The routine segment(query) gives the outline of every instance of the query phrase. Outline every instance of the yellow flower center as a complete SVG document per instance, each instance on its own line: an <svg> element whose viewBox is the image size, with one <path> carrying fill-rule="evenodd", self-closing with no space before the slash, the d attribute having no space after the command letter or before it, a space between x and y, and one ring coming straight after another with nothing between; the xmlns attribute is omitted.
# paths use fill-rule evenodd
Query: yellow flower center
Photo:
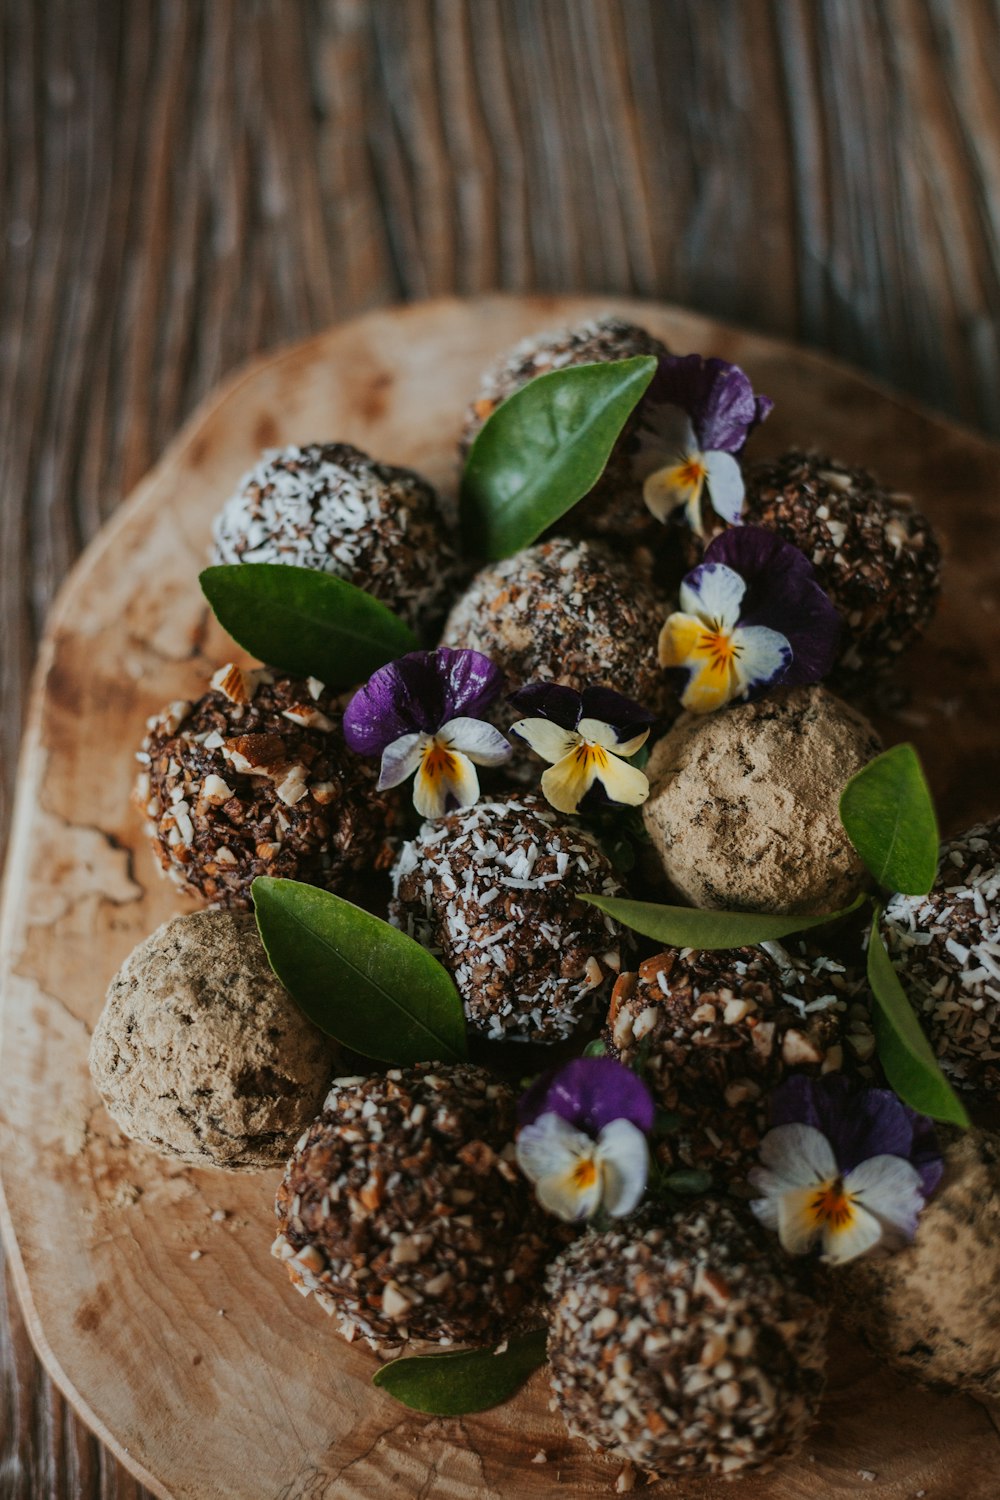
<svg viewBox="0 0 1000 1500"><path fill-rule="evenodd" d="M720 672L726 670L738 659L742 652L742 647L736 643L732 635L714 625L704 630L695 649L697 655L707 658L712 669Z"/></svg>
<svg viewBox="0 0 1000 1500"><path fill-rule="evenodd" d="M592 1157L579 1158L572 1171L573 1186L580 1192L588 1190L595 1184L597 1178L597 1165Z"/></svg>
<svg viewBox="0 0 1000 1500"><path fill-rule="evenodd" d="M585 773L592 767L596 767L598 772L606 770L609 763L608 752L600 745L586 741L582 741L573 752L576 768L581 775Z"/></svg>
<svg viewBox="0 0 1000 1500"><path fill-rule="evenodd" d="M842 1231L850 1226L854 1219L854 1201L852 1195L845 1191L842 1178L838 1177L820 1185L808 1206L808 1211L816 1227L825 1227L835 1231Z"/></svg>
<svg viewBox="0 0 1000 1500"><path fill-rule="evenodd" d="M678 486L688 489L697 490L707 477L707 469L703 462L696 456L690 456L675 468L674 473Z"/></svg>
<svg viewBox="0 0 1000 1500"><path fill-rule="evenodd" d="M423 751L421 771L423 776L432 783L439 778L447 777L453 780L456 776L457 765L454 757L445 746L436 739L432 739Z"/></svg>

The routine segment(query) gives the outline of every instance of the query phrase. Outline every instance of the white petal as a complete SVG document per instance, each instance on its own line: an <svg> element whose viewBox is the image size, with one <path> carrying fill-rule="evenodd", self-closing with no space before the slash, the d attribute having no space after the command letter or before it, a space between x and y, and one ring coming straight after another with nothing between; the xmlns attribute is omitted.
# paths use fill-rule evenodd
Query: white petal
<svg viewBox="0 0 1000 1500"><path fill-rule="evenodd" d="M517 1160L522 1172L534 1183L543 1177L562 1173L572 1169L580 1155L592 1151L593 1143L589 1136L578 1130L556 1113L548 1112L520 1131L516 1143Z"/></svg>
<svg viewBox="0 0 1000 1500"><path fill-rule="evenodd" d="M908 1239L912 1237L916 1221L924 1203L921 1179L915 1167L903 1158L887 1154L869 1158L845 1176L845 1187L869 1213Z"/></svg>
<svg viewBox="0 0 1000 1500"><path fill-rule="evenodd" d="M687 578L697 577L697 587L686 580L681 585L679 596L680 612L697 616L713 628L728 633L735 628L739 619L740 607L746 591L746 584L742 576L724 564L708 563L700 566Z"/></svg>
<svg viewBox="0 0 1000 1500"><path fill-rule="evenodd" d="M777 1226L781 1244L787 1253L794 1255L804 1255L810 1250L822 1233L822 1225L811 1210L817 1192L822 1190L822 1184L814 1184L807 1187L791 1189L777 1198Z"/></svg>
<svg viewBox="0 0 1000 1500"><path fill-rule="evenodd" d="M778 1197L765 1197L752 1200L749 1206L756 1218L767 1228L774 1231L778 1230ZM755 1172L748 1175L754 1188L758 1188L762 1185L756 1180Z"/></svg>
<svg viewBox="0 0 1000 1500"><path fill-rule="evenodd" d="M430 737L420 732L403 735L386 747L382 755L378 790L384 790L398 786L416 771L420 763L423 749Z"/></svg>
<svg viewBox="0 0 1000 1500"><path fill-rule="evenodd" d="M463 753L476 764L491 766L500 765L509 760L513 752L505 736L494 726L482 720L470 717L458 717L445 723L436 736L451 749Z"/></svg>
<svg viewBox="0 0 1000 1500"><path fill-rule="evenodd" d="M525 740L532 749L550 764L554 764L572 751L580 742L580 735L575 731L565 729L541 717L518 720L511 728L511 732Z"/></svg>
<svg viewBox="0 0 1000 1500"><path fill-rule="evenodd" d="M556 1176L542 1177L536 1185L536 1195L543 1208L568 1222L575 1222L592 1217L600 1205L602 1188L601 1176L596 1167L589 1185L581 1187L575 1178L575 1170Z"/></svg>
<svg viewBox="0 0 1000 1500"><path fill-rule="evenodd" d="M425 752L416 775L413 798L415 807L422 817L429 819L441 817L452 808L472 806L479 798L479 782L475 768L470 760L459 752L444 750L438 753L444 757L446 764L440 767L434 751Z"/></svg>
<svg viewBox="0 0 1000 1500"><path fill-rule="evenodd" d="M846 1228L837 1230L827 1226L822 1237L823 1261L833 1264L843 1263L856 1258L878 1244L882 1238L882 1227L876 1217L868 1212L861 1204L854 1203L851 1222Z"/></svg>
<svg viewBox="0 0 1000 1500"><path fill-rule="evenodd" d="M620 1119L611 1122L599 1133L597 1144L597 1155L602 1169L603 1183L602 1205L612 1217L624 1217L633 1211L643 1194L648 1176L649 1156L645 1134L630 1120Z"/></svg>
<svg viewBox="0 0 1000 1500"><path fill-rule="evenodd" d="M577 732L581 738L591 743L597 744L613 752L619 756L629 757L637 752L646 741L650 732L647 727L628 740L620 740L614 727L604 721L590 718L580 719Z"/></svg>
<svg viewBox="0 0 1000 1500"><path fill-rule="evenodd" d="M765 1188L762 1181L764 1174L757 1168L752 1182L768 1196L773 1196L775 1187L783 1190L809 1187L837 1177L838 1170L833 1151L825 1135L814 1127L798 1123L777 1126L764 1136L760 1149L760 1158L765 1168L769 1169L771 1186Z"/></svg>
<svg viewBox="0 0 1000 1500"><path fill-rule="evenodd" d="M787 667L792 658L792 649L786 637L775 630L762 626L738 628L733 635L733 645L738 649L733 664L733 669L741 690L745 691L752 687L768 683Z"/></svg>
<svg viewBox="0 0 1000 1500"><path fill-rule="evenodd" d="M649 782L644 772L615 755L609 753L605 767L597 769L595 777L600 782L608 796L613 802L627 806L638 806L645 802L649 795Z"/></svg>
<svg viewBox="0 0 1000 1500"><path fill-rule="evenodd" d="M742 512L745 493L745 487L740 465L731 454L720 451L712 451L703 453L703 460L707 471L706 484L712 507L719 516L731 522L737 522Z"/></svg>

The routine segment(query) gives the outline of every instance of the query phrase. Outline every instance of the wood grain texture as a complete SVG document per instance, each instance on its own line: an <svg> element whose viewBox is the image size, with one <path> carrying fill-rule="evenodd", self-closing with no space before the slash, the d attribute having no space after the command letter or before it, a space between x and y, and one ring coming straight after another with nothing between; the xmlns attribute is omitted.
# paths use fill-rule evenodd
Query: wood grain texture
<svg viewBox="0 0 1000 1500"><path fill-rule="evenodd" d="M659 296L830 350L963 419L1000 433L1000 9L995 0L493 0L2 0L0 33L0 836L6 826L30 663L47 608L71 561L147 468L198 400L244 357L380 302L447 291L578 289ZM133 1496L34 1367L17 1316L0 1316L0 1495Z"/></svg>
<svg viewBox="0 0 1000 1500"><path fill-rule="evenodd" d="M901 671L904 683L920 688L915 717L878 720L887 741L912 736L925 759L947 829L994 809L1000 762L995 724L980 706L1000 697L1000 510L990 506L1000 447L917 412L832 362L654 303L492 297L373 312L257 364L207 404L89 551L55 609L45 635L22 768L3 914L3 1104L0 1114L1 1213L33 1338L87 1420L156 1494L186 1500L353 1500L398 1493L453 1500L466 1495L548 1497L557 1481L580 1496L607 1494L619 1470L573 1444L549 1409L543 1375L507 1408L456 1422L430 1421L405 1411L369 1386L374 1356L339 1339L313 1303L296 1298L268 1254L276 1173L236 1175L186 1169L124 1139L104 1112L89 1080L86 1051L108 980L131 948L173 912L191 907L161 875L127 800L144 719L164 702L194 695L232 648L211 618L195 582L215 509L262 443L304 442L321 427L423 473L444 492L457 482L456 444L465 396L489 355L530 332L610 309L642 322L676 349L705 348L738 362L777 400L775 414L755 440L763 458L805 433L862 464L881 457L940 525L949 553L950 604ZM830 1393L808 1454L740 1487L747 1500L790 1500L851 1493L862 1469L880 1473L884 1492L899 1497L956 1483L967 1500L993 1496L1000 1441L988 1413L974 1402L920 1394L844 1343L832 1363ZM91 1480L92 1448L48 1446L55 1472L79 1486ZM730 1487L704 1484L703 1500L721 1500Z"/></svg>

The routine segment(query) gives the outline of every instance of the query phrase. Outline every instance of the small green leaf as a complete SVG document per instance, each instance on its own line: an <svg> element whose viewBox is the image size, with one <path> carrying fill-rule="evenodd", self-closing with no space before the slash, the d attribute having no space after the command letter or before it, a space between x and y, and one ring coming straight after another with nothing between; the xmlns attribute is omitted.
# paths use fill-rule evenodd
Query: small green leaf
<svg viewBox="0 0 1000 1500"><path fill-rule="evenodd" d="M200 575L201 587L219 622L238 644L263 663L300 677L314 676L333 689L346 688L362 681L387 662L418 648L420 643L410 628L379 601L343 579L311 569L281 564L238 564L207 568Z"/></svg>
<svg viewBox="0 0 1000 1500"><path fill-rule="evenodd" d="M780 940L786 936L828 924L856 911L865 899L860 894L851 905L836 912L809 916L782 915L704 910L586 894L578 898L596 906L623 925L667 946L706 950L735 948Z"/></svg>
<svg viewBox="0 0 1000 1500"><path fill-rule="evenodd" d="M403 1066L419 1062L455 1062L467 1056L463 1005L451 977L435 958L414 940L373 915L330 893L293 880L259 877L253 883L252 890L259 932L272 968L304 1013L321 1029L347 1047L375 1060Z"/></svg>
<svg viewBox="0 0 1000 1500"><path fill-rule="evenodd" d="M889 957L879 929L880 910L875 906L868 948L867 973L874 1000L873 1020L879 1056L889 1083L903 1101L917 1111L934 1119L968 1128L970 1123L967 1113L942 1071Z"/></svg>
<svg viewBox="0 0 1000 1500"><path fill-rule="evenodd" d="M596 1038L587 1044L582 1055L587 1058L607 1056L607 1046L604 1040L600 1038Z"/></svg>
<svg viewBox="0 0 1000 1500"><path fill-rule="evenodd" d="M484 1349L405 1357L382 1366L372 1378L372 1383L411 1409L439 1416L459 1416L492 1408L510 1399L534 1371L546 1362L546 1331L539 1330L510 1340L502 1353Z"/></svg>
<svg viewBox="0 0 1000 1500"><path fill-rule="evenodd" d="M594 487L627 420L650 384L658 362L652 355L570 367L540 375L506 399L488 419L473 442L464 471L461 494L463 531L467 551L494 559L504 558L531 544Z"/></svg>
<svg viewBox="0 0 1000 1500"><path fill-rule="evenodd" d="M935 880L939 854L939 834L933 802L918 756L912 744L900 744L878 756L849 781L840 798L840 818L849 838L876 881L884 889L910 895L927 894Z"/></svg>
<svg viewBox="0 0 1000 1500"><path fill-rule="evenodd" d="M714 1185L711 1173L703 1170L691 1168L680 1168L663 1175L662 1184L667 1190L683 1196L693 1196L705 1193Z"/></svg>

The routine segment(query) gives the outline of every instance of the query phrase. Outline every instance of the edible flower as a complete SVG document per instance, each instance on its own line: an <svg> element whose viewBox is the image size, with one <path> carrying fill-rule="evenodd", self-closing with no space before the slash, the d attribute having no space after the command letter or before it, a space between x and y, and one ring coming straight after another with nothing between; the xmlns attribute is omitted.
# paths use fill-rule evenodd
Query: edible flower
<svg viewBox="0 0 1000 1500"><path fill-rule="evenodd" d="M689 676L680 702L695 713L711 712L734 699L745 699L772 685L802 685L820 680L834 664L841 620L831 601L816 581L811 561L796 547L770 531L742 525L723 532L708 545L703 562L684 577L679 594L680 610L667 618L659 638L658 653L661 666L686 670Z"/></svg>
<svg viewBox="0 0 1000 1500"><path fill-rule="evenodd" d="M395 787L416 773L413 801L424 818L436 818L448 811L473 805L480 795L476 765L495 766L508 760L513 750L503 734L480 717L502 691L503 679L500 670L478 651L440 648L433 652L415 651L378 669L350 701L343 718L344 736L350 748L363 756L382 756L378 790Z"/></svg>
<svg viewBox="0 0 1000 1500"><path fill-rule="evenodd" d="M599 1209L616 1219L634 1211L645 1189L650 1162L646 1138L654 1123L655 1105L646 1083L618 1061L605 1057L583 1057L543 1074L523 1095L518 1105L519 1131L516 1145L518 1164L534 1186L542 1207L569 1222L592 1218Z"/></svg>
<svg viewBox="0 0 1000 1500"><path fill-rule="evenodd" d="M750 1182L760 1195L750 1206L763 1225L777 1231L785 1251L802 1256L818 1244L825 1262L844 1263L879 1247L892 1251L913 1240L919 1212L940 1181L943 1165L932 1123L907 1107L890 1089L867 1088L855 1093L842 1075L828 1075L816 1081L801 1075L791 1078L771 1097L772 1118L777 1122L760 1143L761 1166L750 1171Z"/></svg>
<svg viewBox="0 0 1000 1500"><path fill-rule="evenodd" d="M737 366L722 360L695 355L662 357L644 403L644 446L648 459L660 460L644 480L643 493L647 508L662 522L683 505L688 522L698 535L703 535L703 499L707 499L717 515L732 524L738 523L746 491L738 458L752 430L766 418L774 406L770 398L755 395L747 375Z"/></svg>
<svg viewBox="0 0 1000 1500"><path fill-rule="evenodd" d="M509 698L513 707L527 715L510 728L550 765L541 778L542 793L556 810L569 814L576 813L586 797L588 806L606 804L636 806L647 800L650 784L641 770L626 763L646 742L655 717L627 697L604 687L586 688L582 694L552 681L527 685Z"/></svg>

